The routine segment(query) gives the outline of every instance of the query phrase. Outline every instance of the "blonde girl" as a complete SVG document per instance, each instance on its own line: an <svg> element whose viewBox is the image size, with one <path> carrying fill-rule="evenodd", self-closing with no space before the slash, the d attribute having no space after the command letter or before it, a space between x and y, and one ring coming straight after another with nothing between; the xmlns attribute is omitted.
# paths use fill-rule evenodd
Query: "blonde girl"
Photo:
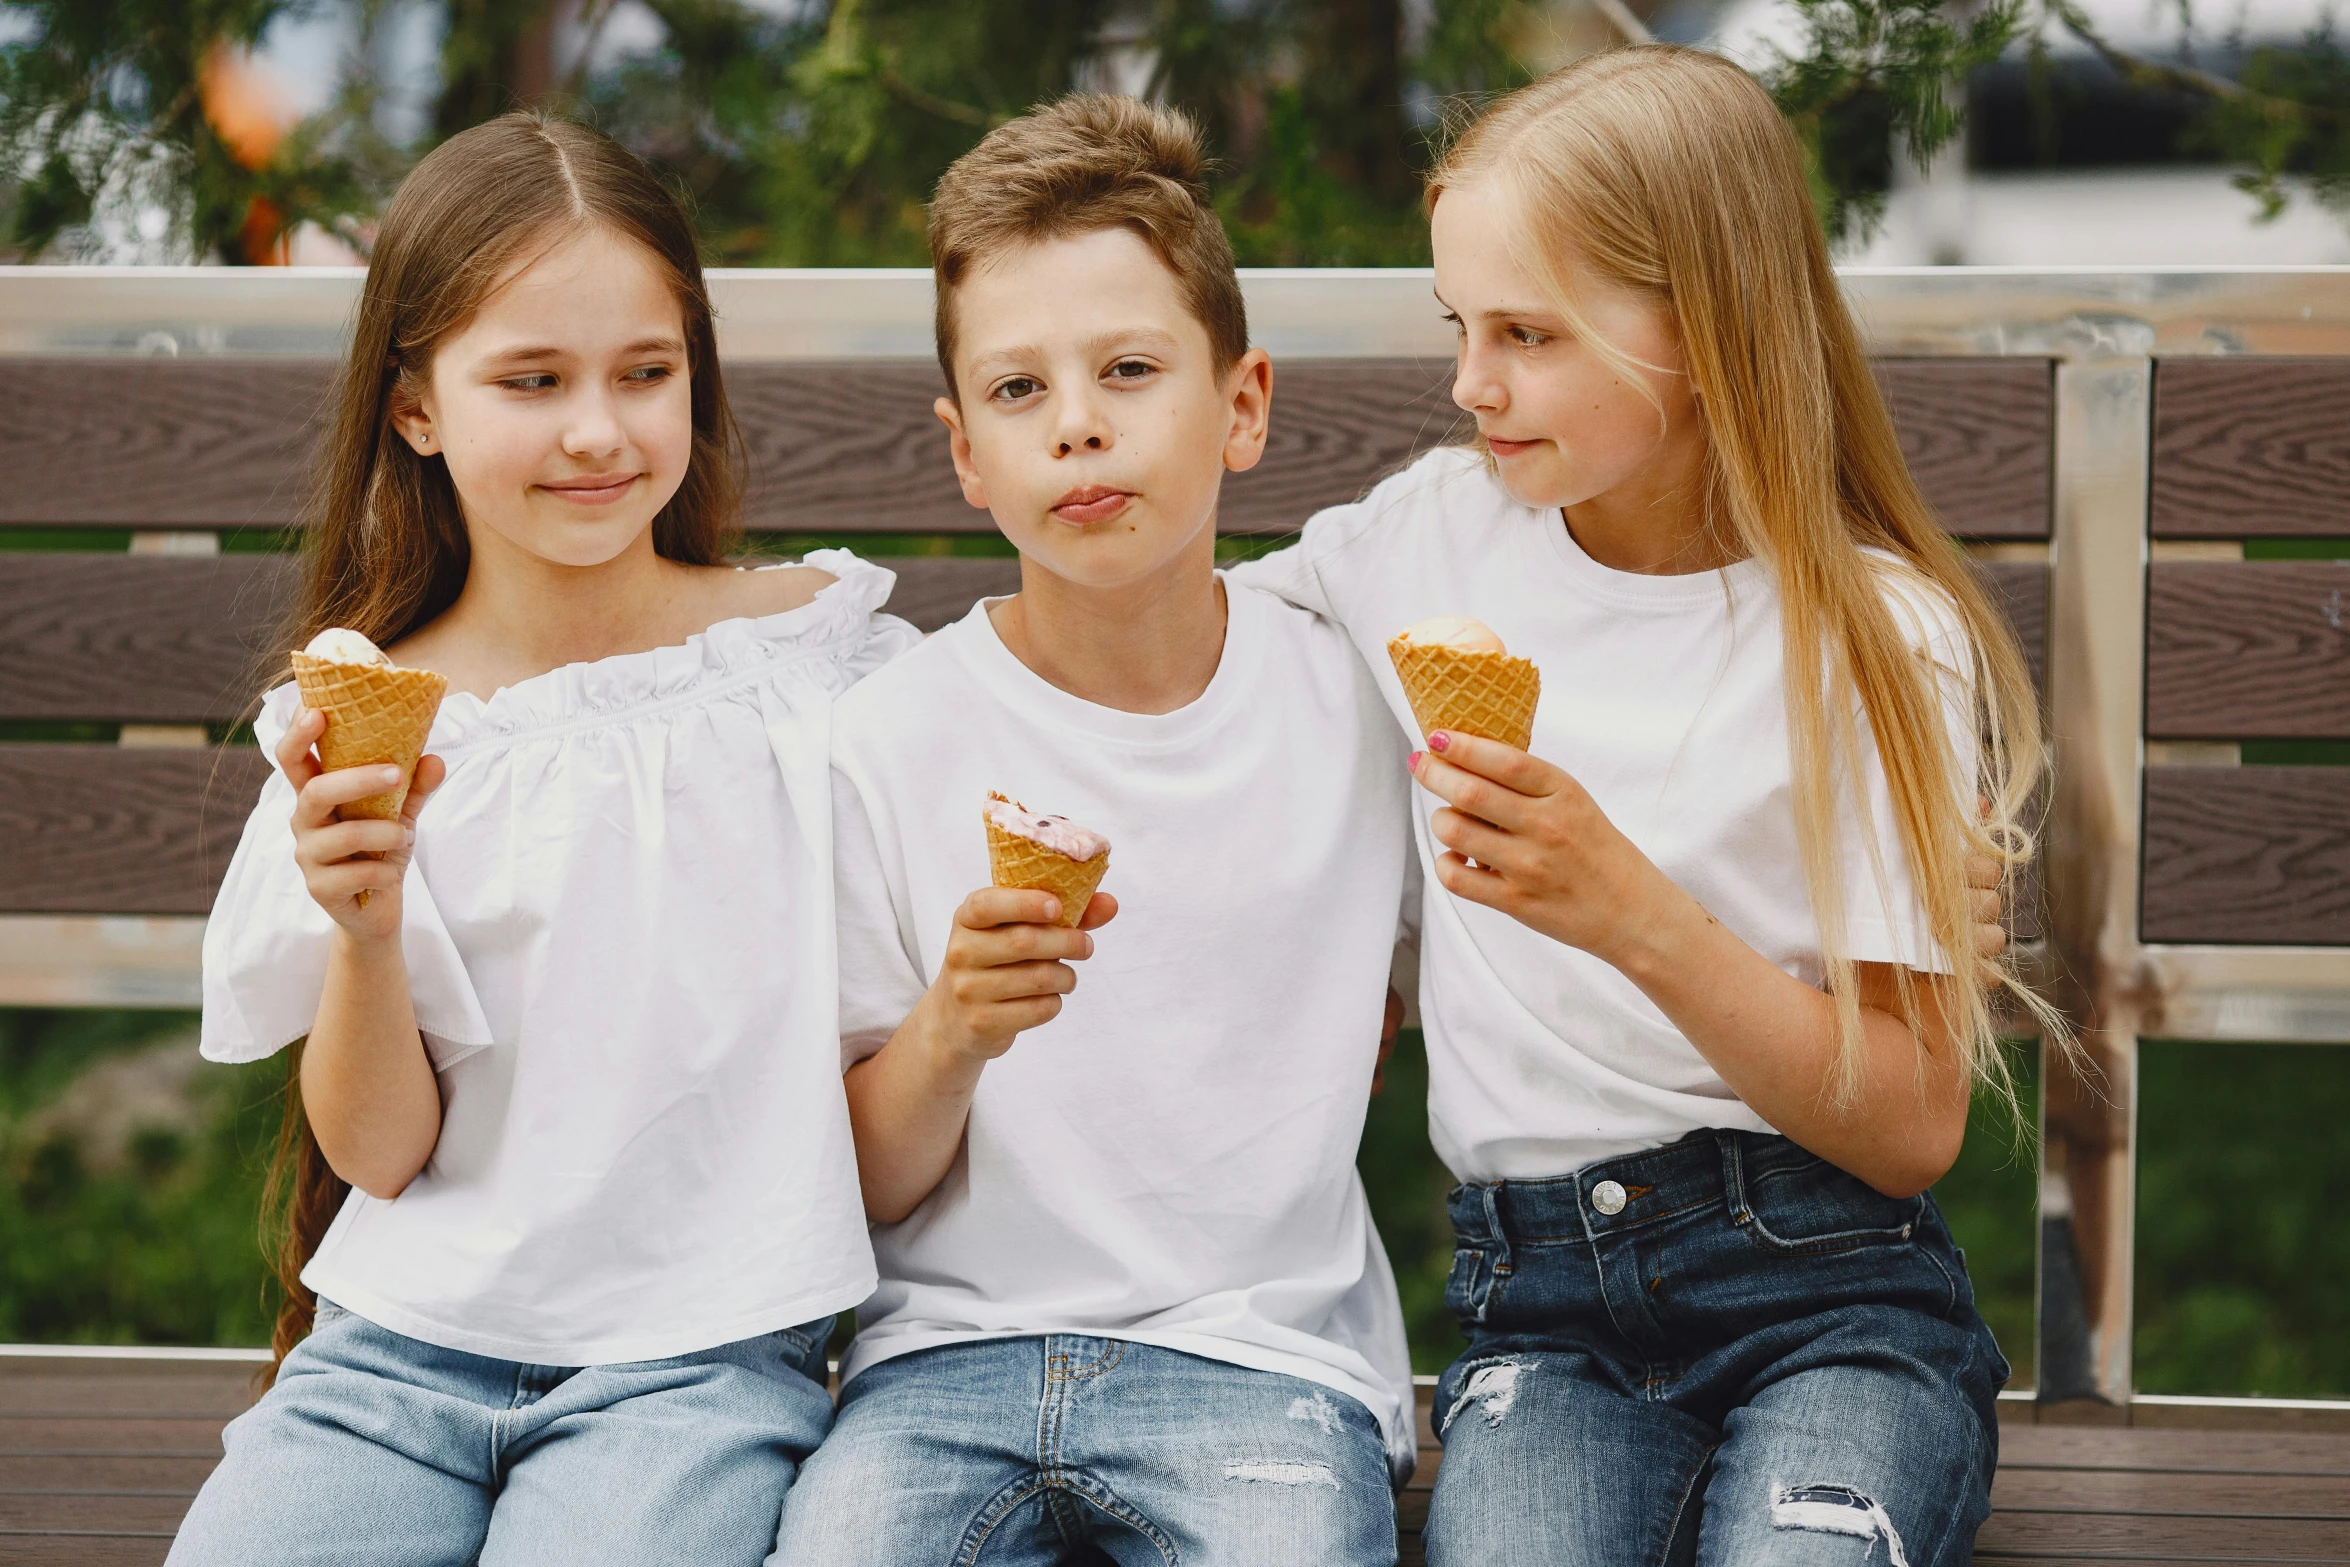
<svg viewBox="0 0 2350 1567"><path fill-rule="evenodd" d="M1972 1090L2005 1087L1988 1005L2006 976L1976 944L1968 857L2011 858L2042 752L2019 651L1914 489L1824 249L1797 144L1757 84L1723 59L1649 46L1581 61L1499 102L1455 142L1429 184L1437 297L1460 331L1455 401L1476 418L1480 449L1443 451L1309 526L1302 544L1259 569L1348 628L1410 726L1382 647L1397 630L1435 614L1479 617L1545 676L1530 752L1439 731L1412 760L1429 886L1421 956L1434 1140L1460 1184L1449 1298L1470 1344L1440 1382L1434 1417L1446 1446L1426 1538L1438 1566L1965 1562L1996 1462L1995 1393L2008 1374L1928 1189L1958 1154Z"/></svg>
<svg viewBox="0 0 2350 1567"><path fill-rule="evenodd" d="M287 1304L273 1389L237 1422L170 1555L173 1564L758 1564L772 1548L787 1487L830 1423L823 1349L831 1318L874 1284L838 1068L827 744L830 698L913 637L877 613L891 577L839 551L800 567L742 571L723 564L737 514L739 453L690 224L676 200L634 156L583 126L518 113L453 137L419 165L386 210L333 407L309 536L308 586L291 644L345 626L450 682L403 820L337 822L334 808L386 785L380 768L322 771L312 749L327 721L278 685L256 725L275 764L214 908L205 946L204 1054L243 1062L296 1044L285 1147Z"/></svg>

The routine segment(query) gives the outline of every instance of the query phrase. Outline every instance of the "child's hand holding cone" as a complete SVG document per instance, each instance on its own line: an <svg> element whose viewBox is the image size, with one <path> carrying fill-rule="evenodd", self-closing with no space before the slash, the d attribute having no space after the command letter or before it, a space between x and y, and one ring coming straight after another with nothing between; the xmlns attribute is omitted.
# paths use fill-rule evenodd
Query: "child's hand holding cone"
<svg viewBox="0 0 2350 1567"><path fill-rule="evenodd" d="M293 658L305 704L278 747L278 762L297 795L292 821L297 859L312 897L349 933L364 938L397 935L400 916L398 891L413 852L416 814L446 773L440 760L421 754L448 682L430 671L398 668L357 633L330 630Z"/></svg>

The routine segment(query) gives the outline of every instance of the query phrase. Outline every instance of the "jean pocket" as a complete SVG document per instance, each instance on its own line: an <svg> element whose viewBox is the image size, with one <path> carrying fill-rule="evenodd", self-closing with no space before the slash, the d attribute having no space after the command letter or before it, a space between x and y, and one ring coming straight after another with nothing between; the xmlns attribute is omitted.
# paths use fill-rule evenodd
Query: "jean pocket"
<svg viewBox="0 0 2350 1567"><path fill-rule="evenodd" d="M1492 1272L1488 1257L1482 1249L1471 1247L1457 1247L1445 1291L1446 1306L1455 1317L1464 1321L1482 1321L1492 1280Z"/></svg>
<svg viewBox="0 0 2350 1567"><path fill-rule="evenodd" d="M1738 1221L1754 1245L1774 1254L1820 1256L1913 1243L1926 1200L1921 1196L1904 1199L1887 1198L1852 1175L1816 1158L1800 1164L1770 1168L1750 1174L1744 1184Z"/></svg>

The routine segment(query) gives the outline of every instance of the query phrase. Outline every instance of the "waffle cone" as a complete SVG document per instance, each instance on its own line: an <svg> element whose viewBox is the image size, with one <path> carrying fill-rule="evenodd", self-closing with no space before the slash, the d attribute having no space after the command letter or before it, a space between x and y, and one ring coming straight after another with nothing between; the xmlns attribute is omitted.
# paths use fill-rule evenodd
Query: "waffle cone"
<svg viewBox="0 0 2350 1567"><path fill-rule="evenodd" d="M1540 673L1533 661L1504 654L1412 642L1400 637L1389 640L1388 649L1422 735L1441 729L1489 738L1522 750L1527 750L1540 691Z"/></svg>
<svg viewBox="0 0 2350 1567"><path fill-rule="evenodd" d="M390 763L400 767L403 777L398 788L340 806L340 819L397 819L447 685L445 677L429 671L384 665L337 663L297 651L291 658L304 705L325 714L329 722L315 749L325 770Z"/></svg>
<svg viewBox="0 0 2350 1567"><path fill-rule="evenodd" d="M1106 871L1110 857L1107 850L1086 861L1077 861L999 826L994 820L983 816L990 854L993 885L999 887L1050 892L1059 898L1063 910L1058 925L1076 927Z"/></svg>

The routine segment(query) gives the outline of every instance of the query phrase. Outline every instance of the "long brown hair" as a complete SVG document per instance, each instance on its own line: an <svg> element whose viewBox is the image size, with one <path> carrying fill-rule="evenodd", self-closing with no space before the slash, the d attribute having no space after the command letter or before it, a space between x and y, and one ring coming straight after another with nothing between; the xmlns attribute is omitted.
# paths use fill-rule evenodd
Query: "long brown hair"
<svg viewBox="0 0 2350 1567"><path fill-rule="evenodd" d="M1858 1083L1861 1027L1834 830L1838 811L1869 811L1858 717L1865 715L1928 928L1954 969L1949 1021L1970 1078L2013 1102L1991 1001L2003 988L2060 1048L2071 1038L2060 1018L2022 983L2013 962L1976 953L1963 863L1970 851L2015 865L2029 856L2028 808L2046 764L2036 698L2016 639L1916 488L1828 257L1797 141L1760 86L1735 64L1709 53L1654 44L1584 58L1502 99L1457 137L1429 180L1430 208L1446 188L1493 181L1515 212L1513 247L1581 339L1640 387L1643 370L1593 331L1576 301L1575 262L1659 302L1675 322L1707 429L1712 510L1773 574L1783 607L1785 685L1799 841L1843 1038L1829 1096L1847 1102ZM1945 600L1971 646L1941 650L1962 666L1941 674L1887 602L1889 584L1911 601ZM1954 756L1944 706L1961 682L1972 705L1980 756ZM1972 810L1978 789L1991 801L1987 819Z"/></svg>
<svg viewBox="0 0 2350 1567"><path fill-rule="evenodd" d="M285 643L296 648L327 627L348 627L387 647L419 630L450 607L465 583L471 554L463 514L442 458L418 453L392 429L392 414L422 396L439 346L469 322L496 288L551 245L584 228L600 227L641 244L663 268L681 305L691 374L692 453L679 489L651 524L657 553L687 564L719 565L735 544L743 479L743 445L721 382L711 309L690 217L679 200L641 159L589 126L519 111L465 131L430 153L398 188L382 219L314 476L304 533L305 585ZM265 1191L265 1248L281 1290L273 1347L279 1362L312 1328L316 1300L299 1278L350 1190L329 1167L302 1113L299 1046L290 1052L285 1117Z"/></svg>

